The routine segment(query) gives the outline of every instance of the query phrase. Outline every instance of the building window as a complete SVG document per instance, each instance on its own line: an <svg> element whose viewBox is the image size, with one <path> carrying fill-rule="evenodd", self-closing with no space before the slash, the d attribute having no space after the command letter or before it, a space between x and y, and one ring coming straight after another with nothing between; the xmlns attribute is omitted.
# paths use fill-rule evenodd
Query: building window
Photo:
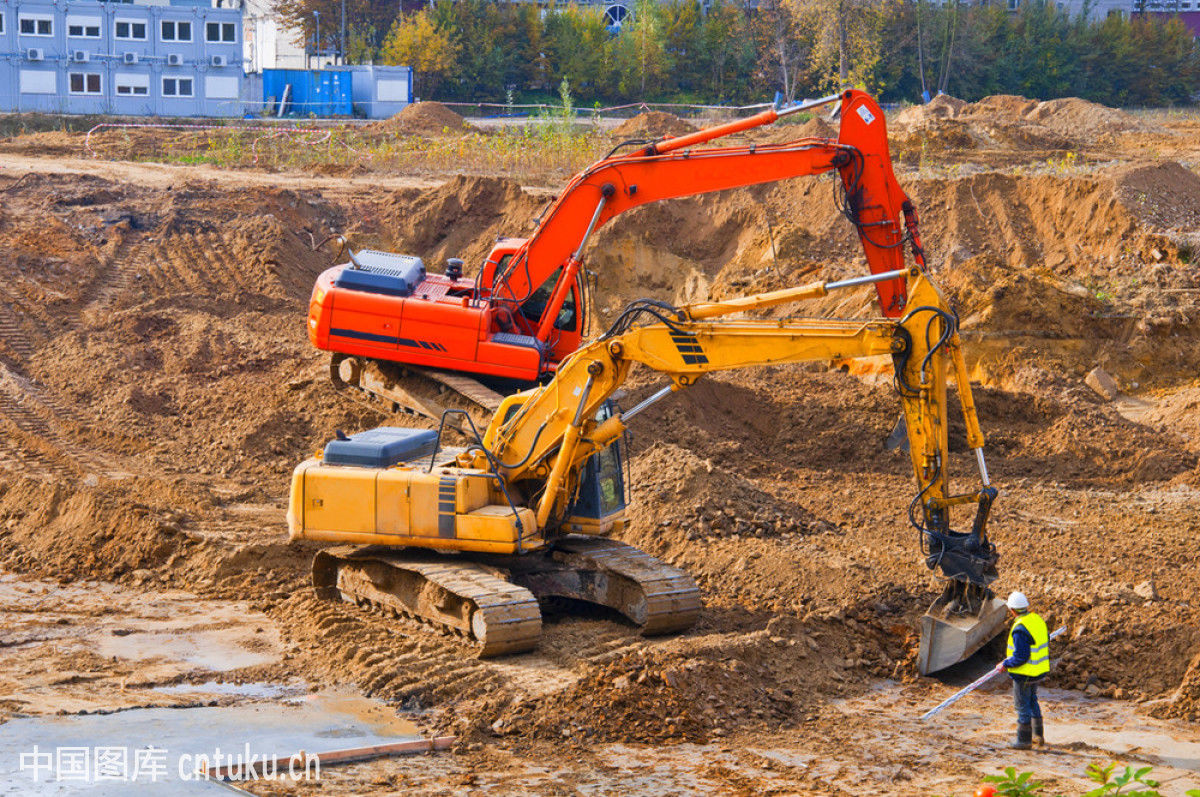
<svg viewBox="0 0 1200 797"><path fill-rule="evenodd" d="M98 73L69 73L69 92L72 94L95 95L101 94L101 75Z"/></svg>
<svg viewBox="0 0 1200 797"><path fill-rule="evenodd" d="M53 35L53 21L51 17L44 17L22 16L19 19L19 31L21 35L34 36L43 36L48 37Z"/></svg>
<svg viewBox="0 0 1200 797"><path fill-rule="evenodd" d="M232 43L236 41L236 27L234 23L228 23L208 22L206 25L206 41L211 43L218 42Z"/></svg>
<svg viewBox="0 0 1200 797"><path fill-rule="evenodd" d="M190 78L162 78L162 96L167 97L193 97L193 80Z"/></svg>
<svg viewBox="0 0 1200 797"><path fill-rule="evenodd" d="M4 21L4 15L0 13L0 35L4 34L5 30Z"/></svg>
<svg viewBox="0 0 1200 797"><path fill-rule="evenodd" d="M115 24L115 36L117 39L138 40L146 40L147 26L146 22L131 21L125 20L118 20Z"/></svg>
<svg viewBox="0 0 1200 797"><path fill-rule="evenodd" d="M146 74L126 73L117 73L114 77L115 94L121 96L147 96L149 92L150 75Z"/></svg>
<svg viewBox="0 0 1200 797"><path fill-rule="evenodd" d="M161 40L166 41L189 42L192 40L192 30L190 21L161 21Z"/></svg>
<svg viewBox="0 0 1200 797"><path fill-rule="evenodd" d="M97 18L79 17L67 16L67 33L68 37L77 38L100 38L101 34L101 20Z"/></svg>

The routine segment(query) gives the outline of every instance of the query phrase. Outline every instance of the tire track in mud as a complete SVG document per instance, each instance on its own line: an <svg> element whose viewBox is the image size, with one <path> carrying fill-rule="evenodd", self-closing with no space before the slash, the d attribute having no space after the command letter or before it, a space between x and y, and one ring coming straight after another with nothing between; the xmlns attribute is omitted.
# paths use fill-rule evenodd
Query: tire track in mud
<svg viewBox="0 0 1200 797"><path fill-rule="evenodd" d="M10 440L0 441L0 467L44 479L63 479L77 475L79 471L110 476L126 476L127 468L110 455L81 445L70 439L64 430L86 426L73 407L22 372L24 364L36 355L37 349L28 339L12 311L11 303L0 304L0 338L21 360L12 367L0 363L0 413L22 431L62 453L58 456L32 451ZM106 310L130 285L130 262L141 246L140 236L127 235L116 249L109 263L109 277L78 315L65 321L66 332L78 330L90 313Z"/></svg>
<svg viewBox="0 0 1200 797"><path fill-rule="evenodd" d="M0 340L23 362L32 357L36 350L25 332L21 327L11 308L11 300L6 297L0 304Z"/></svg>
<svg viewBox="0 0 1200 797"><path fill-rule="evenodd" d="M141 234L126 230L123 238L114 250L107 263L108 273L107 278L98 288L91 301L86 304L79 317L73 320L72 327L77 328L89 316L108 310L122 294L127 293L133 282L132 275L136 267L143 265L147 243Z"/></svg>
<svg viewBox="0 0 1200 797"><path fill-rule="evenodd" d="M489 659L478 659L470 646L412 619L393 617L349 603L318 599L308 587L279 606L275 620L299 650L305 673L317 673L336 682L353 682L368 695L413 706L442 707L494 695L528 698L561 692L578 682L582 667L612 660L650 643L632 628L611 623L573 618L562 629L555 621L543 624L543 645L530 653Z"/></svg>

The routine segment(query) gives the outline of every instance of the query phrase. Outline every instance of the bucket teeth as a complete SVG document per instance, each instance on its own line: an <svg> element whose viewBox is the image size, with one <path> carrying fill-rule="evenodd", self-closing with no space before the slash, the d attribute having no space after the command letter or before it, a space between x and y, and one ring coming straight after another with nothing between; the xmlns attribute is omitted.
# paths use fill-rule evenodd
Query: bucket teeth
<svg viewBox="0 0 1200 797"><path fill-rule="evenodd" d="M935 602L921 619L921 634L918 661L918 673L925 675L944 669L967 659L1002 631L1006 620L1006 609L1003 601L993 596L990 590L971 584L962 585L956 582Z"/></svg>

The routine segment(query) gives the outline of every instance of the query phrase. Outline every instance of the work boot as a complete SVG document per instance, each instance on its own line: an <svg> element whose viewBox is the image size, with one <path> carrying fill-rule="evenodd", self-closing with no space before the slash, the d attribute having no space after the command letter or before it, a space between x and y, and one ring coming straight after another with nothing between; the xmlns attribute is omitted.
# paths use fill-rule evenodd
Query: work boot
<svg viewBox="0 0 1200 797"><path fill-rule="evenodd" d="M1032 719L1032 742L1034 746L1040 747L1045 745L1043 726L1043 721L1041 717Z"/></svg>
<svg viewBox="0 0 1200 797"><path fill-rule="evenodd" d="M1025 750L1030 749L1032 745L1032 731L1031 724L1027 723L1019 723L1017 726L1016 738L1009 745L1010 749Z"/></svg>

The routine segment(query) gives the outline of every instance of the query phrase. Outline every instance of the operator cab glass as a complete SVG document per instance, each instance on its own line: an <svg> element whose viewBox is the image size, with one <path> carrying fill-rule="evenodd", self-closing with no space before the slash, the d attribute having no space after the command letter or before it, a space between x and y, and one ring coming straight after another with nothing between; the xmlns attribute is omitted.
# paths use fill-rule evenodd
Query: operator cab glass
<svg viewBox="0 0 1200 797"><path fill-rule="evenodd" d="M591 456L584 467L579 480L579 491L575 501L568 510L562 530L590 534L604 534L623 522L626 504L624 480L622 442L616 441L607 448ZM602 421L612 416L616 408L613 402L607 401L597 414L597 421Z"/></svg>
<svg viewBox="0 0 1200 797"><path fill-rule="evenodd" d="M540 321L552 296L554 290L562 273L563 269L559 268L521 305L520 312L528 320L536 324ZM576 290L573 286L565 297L554 322L554 328L566 331L574 331L576 327Z"/></svg>

